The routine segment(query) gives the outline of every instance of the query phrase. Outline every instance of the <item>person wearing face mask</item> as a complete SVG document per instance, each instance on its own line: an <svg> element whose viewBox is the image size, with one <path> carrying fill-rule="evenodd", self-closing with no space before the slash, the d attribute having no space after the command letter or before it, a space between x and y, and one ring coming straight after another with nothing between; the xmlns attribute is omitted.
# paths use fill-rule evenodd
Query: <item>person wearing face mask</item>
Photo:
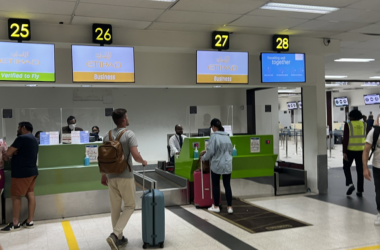
<svg viewBox="0 0 380 250"><path fill-rule="evenodd" d="M187 137L183 135L183 127L179 124L178 123L175 127L175 130L176 134L172 136L169 140L170 152L170 162L174 163L174 159L175 155L179 155L181 150L184 139Z"/></svg>
<svg viewBox="0 0 380 250"><path fill-rule="evenodd" d="M102 138L99 134L100 130L98 126L94 126L92 127L92 131L91 135L96 136L96 141L103 141L103 136Z"/></svg>
<svg viewBox="0 0 380 250"><path fill-rule="evenodd" d="M67 118L67 122L68 126L66 126L62 127L62 133L65 134L69 134L73 131L83 131L83 129L79 127L76 126L76 118L74 116L70 116Z"/></svg>

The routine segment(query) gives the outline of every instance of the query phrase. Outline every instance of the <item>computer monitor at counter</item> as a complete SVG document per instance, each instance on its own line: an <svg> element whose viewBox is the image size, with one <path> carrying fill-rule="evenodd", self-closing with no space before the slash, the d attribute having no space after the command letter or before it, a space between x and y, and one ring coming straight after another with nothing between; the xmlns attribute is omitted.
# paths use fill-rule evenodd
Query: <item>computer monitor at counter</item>
<svg viewBox="0 0 380 250"><path fill-rule="evenodd" d="M202 129L198 129L198 136L210 136L210 128L204 128Z"/></svg>

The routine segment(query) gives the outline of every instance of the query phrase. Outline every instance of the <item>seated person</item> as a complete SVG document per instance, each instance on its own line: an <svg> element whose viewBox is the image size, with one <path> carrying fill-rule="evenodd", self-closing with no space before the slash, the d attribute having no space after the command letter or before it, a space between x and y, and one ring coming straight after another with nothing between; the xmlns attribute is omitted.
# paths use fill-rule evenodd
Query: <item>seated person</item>
<svg viewBox="0 0 380 250"><path fill-rule="evenodd" d="M182 147L184 138L186 138L187 137L183 135L183 127L179 124L178 123L175 127L175 130L176 134L172 136L169 140L170 152L170 162L174 163L174 157L175 155L179 155Z"/></svg>
<svg viewBox="0 0 380 250"><path fill-rule="evenodd" d="M62 127L62 133L65 134L70 134L72 130L73 131L83 131L83 129L79 127L76 127L76 118L74 116L70 116L67 118L67 122L68 126Z"/></svg>
<svg viewBox="0 0 380 250"><path fill-rule="evenodd" d="M35 135L36 141L37 139L38 144L40 144L40 133L44 131L37 131Z"/></svg>
<svg viewBox="0 0 380 250"><path fill-rule="evenodd" d="M98 141L103 141L103 136L102 138L99 134L100 130L98 126L93 126L92 129L92 133L90 134L95 135L95 133L97 138L95 139Z"/></svg>

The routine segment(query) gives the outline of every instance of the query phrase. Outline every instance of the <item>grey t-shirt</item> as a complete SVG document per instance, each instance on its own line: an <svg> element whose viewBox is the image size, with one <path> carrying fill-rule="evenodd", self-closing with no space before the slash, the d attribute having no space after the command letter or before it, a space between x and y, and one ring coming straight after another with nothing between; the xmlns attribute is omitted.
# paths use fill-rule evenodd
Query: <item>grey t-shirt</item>
<svg viewBox="0 0 380 250"><path fill-rule="evenodd" d="M127 130L122 136L120 139L120 143L122 144L124 155L128 162L128 164L131 168L133 172L130 172L128 166L126 169L122 174L107 174L107 178L109 179L116 178L134 178L133 171L132 156L130 153L130 148L133 147L137 147L138 145L137 140L135 135L131 130ZM112 130L112 135L114 141L119 135L119 133L127 128L116 128ZM108 132L103 138L103 142L109 141L109 140Z"/></svg>

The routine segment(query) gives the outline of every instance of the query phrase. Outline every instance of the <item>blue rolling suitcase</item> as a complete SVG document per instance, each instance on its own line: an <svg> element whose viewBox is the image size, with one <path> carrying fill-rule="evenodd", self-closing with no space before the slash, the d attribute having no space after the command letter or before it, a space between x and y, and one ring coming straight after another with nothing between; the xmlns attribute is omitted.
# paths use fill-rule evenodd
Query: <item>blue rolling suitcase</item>
<svg viewBox="0 0 380 250"><path fill-rule="evenodd" d="M158 246L162 249L164 247L165 235L165 213L164 196L162 192L157 189L153 189L145 191L144 192L145 169L144 170L143 188L142 205L142 236L144 245L143 246L144 250L150 246Z"/></svg>

